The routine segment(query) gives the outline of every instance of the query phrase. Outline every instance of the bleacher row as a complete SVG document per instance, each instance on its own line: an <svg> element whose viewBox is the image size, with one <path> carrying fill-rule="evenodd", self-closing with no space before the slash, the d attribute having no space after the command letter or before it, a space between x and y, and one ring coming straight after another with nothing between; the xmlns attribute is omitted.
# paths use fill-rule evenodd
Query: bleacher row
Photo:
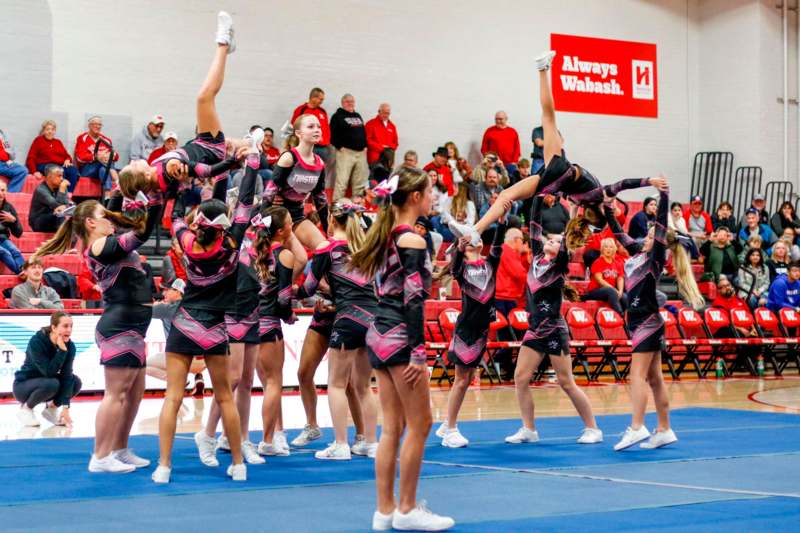
<svg viewBox="0 0 800 533"><path fill-rule="evenodd" d="M792 362L800 374L800 313L786 307L777 314L766 308L759 308L753 313L744 308L730 310L710 308L701 313L681 306L681 302L674 301L667 304L679 310L676 317L670 310L661 309L661 315L665 322L665 347L662 353L665 365L674 380L691 366L699 378L704 378L712 368L728 377L740 369L758 376L760 360L772 367L774 375L780 375ZM601 374L609 372L618 380L624 380L630 369L632 347L625 321L617 312L600 302L565 303L561 309L568 326L574 367L579 367L589 381L596 381ZM430 365L439 371L439 382L453 379L445 356L461 307L461 301L429 300L425 306L426 340ZM516 356L529 323L527 310L518 308L511 311L507 317L498 312L495 322L491 325L489 341L482 365L485 374L491 382L502 380L494 356L500 350L511 350ZM512 340L497 341L499 331L505 331ZM547 368L544 363L533 380L539 381ZM745 335L742 330L755 332L755 336Z"/></svg>

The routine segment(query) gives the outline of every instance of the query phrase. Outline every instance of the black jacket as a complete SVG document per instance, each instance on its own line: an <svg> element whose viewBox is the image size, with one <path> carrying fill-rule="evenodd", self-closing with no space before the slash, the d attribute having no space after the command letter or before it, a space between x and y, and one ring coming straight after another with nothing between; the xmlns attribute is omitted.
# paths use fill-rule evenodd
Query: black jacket
<svg viewBox="0 0 800 533"><path fill-rule="evenodd" d="M16 210L12 204L5 200L0 207L0 211L4 211L9 213L16 218L16 221L12 223L8 222L4 222L0 223L0 242L7 239L12 235L18 238L22 236L23 230Z"/></svg>
<svg viewBox="0 0 800 533"><path fill-rule="evenodd" d="M67 351L62 350L49 339L49 327L38 330L30 340L26 351L26 355L23 365L15 374L15 381L24 381L35 378L57 378L61 385L58 392L63 392L64 396L54 398L56 404L68 406L70 402L72 387L74 382L73 365L76 354L76 345L70 340L66 345Z"/></svg>
<svg viewBox="0 0 800 533"><path fill-rule="evenodd" d="M330 120L331 142L337 149L346 148L357 151L363 150L367 147L365 124L360 114L356 112L350 113L339 107Z"/></svg>

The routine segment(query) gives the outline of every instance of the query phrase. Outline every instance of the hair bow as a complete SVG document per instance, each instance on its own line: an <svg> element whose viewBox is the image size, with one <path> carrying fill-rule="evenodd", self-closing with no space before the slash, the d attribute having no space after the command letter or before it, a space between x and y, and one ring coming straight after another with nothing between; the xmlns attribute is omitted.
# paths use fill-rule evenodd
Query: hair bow
<svg viewBox="0 0 800 533"><path fill-rule="evenodd" d="M346 202L337 202L336 207L343 213L349 215L353 215L364 212L366 210L363 206L352 203Z"/></svg>
<svg viewBox="0 0 800 533"><path fill-rule="evenodd" d="M264 216L263 218L261 214L257 214L256 216L252 218L250 222L253 227L261 229L267 229L271 226L272 220L271 215Z"/></svg>
<svg viewBox="0 0 800 533"><path fill-rule="evenodd" d="M134 199L130 199L124 196L122 205L123 211L133 211L141 209L145 209L149 202L149 197L141 191L139 191Z"/></svg>
<svg viewBox="0 0 800 533"><path fill-rule="evenodd" d="M209 220L202 212L198 212L198 214L195 218L195 221L199 227L208 228L212 228L220 230L225 230L230 228L231 224L226 214L220 214L212 220Z"/></svg>
<svg viewBox="0 0 800 533"><path fill-rule="evenodd" d="M373 190L377 200L380 202L391 202L392 195L397 191L399 183L399 176L396 174L378 184Z"/></svg>

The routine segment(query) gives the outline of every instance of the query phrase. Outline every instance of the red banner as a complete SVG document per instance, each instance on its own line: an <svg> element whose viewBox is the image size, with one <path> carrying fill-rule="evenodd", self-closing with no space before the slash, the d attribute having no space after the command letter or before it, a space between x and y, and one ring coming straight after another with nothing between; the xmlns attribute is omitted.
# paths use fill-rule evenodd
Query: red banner
<svg viewBox="0 0 800 533"><path fill-rule="evenodd" d="M655 44L556 34L551 34L551 49L557 52L552 65L552 89L556 110L576 112L633 116L657 118L658 114L657 56Z"/></svg>

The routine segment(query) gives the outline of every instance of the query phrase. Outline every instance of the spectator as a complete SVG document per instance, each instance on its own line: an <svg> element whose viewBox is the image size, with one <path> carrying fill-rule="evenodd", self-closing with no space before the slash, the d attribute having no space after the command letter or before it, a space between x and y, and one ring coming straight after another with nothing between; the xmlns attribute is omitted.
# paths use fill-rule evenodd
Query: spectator
<svg viewBox="0 0 800 533"><path fill-rule="evenodd" d="M164 145L165 139L161 136L165 124L163 116L158 114L151 118L150 122L143 127L141 131L134 136L131 142L130 149L130 160L148 160L151 153L156 149Z"/></svg>
<svg viewBox="0 0 800 533"><path fill-rule="evenodd" d="M55 290L50 287L44 286L42 282L43 272L43 265L39 258L32 257L23 264L23 272L21 275L22 283L14 287L12 291L11 307L15 309L63 309L64 307L59 295Z"/></svg>
<svg viewBox="0 0 800 533"><path fill-rule="evenodd" d="M683 215L690 235L695 241L698 248L709 238L713 230L713 226L709 214L703 210L703 202L701 196L694 196L691 200L690 205L690 209Z"/></svg>
<svg viewBox="0 0 800 533"><path fill-rule="evenodd" d="M582 301L597 300L606 302L618 313L622 314L627 306L627 302L624 293L624 259L616 254L618 249L615 239L607 238L601 241L601 256L593 262L591 269L591 275L587 293L581 297Z"/></svg>
<svg viewBox="0 0 800 533"><path fill-rule="evenodd" d="M481 153L485 156L488 152L493 152L497 154L500 160L505 161L506 169L509 173L516 170L516 164L519 159L521 154L519 137L517 131L508 125L508 115L503 111L498 111L495 115L495 125L488 128L484 133L481 146Z"/></svg>
<svg viewBox="0 0 800 533"><path fill-rule="evenodd" d="M524 241L523 234L519 229L509 228L506 232L496 279L496 294L495 299L496 309L505 316L516 307L524 306L524 300L527 276L530 265L530 251Z"/></svg>
<svg viewBox="0 0 800 533"><path fill-rule="evenodd" d="M306 114L310 114L315 116L320 123L322 136L320 140L314 147L314 152L322 158L326 165L326 186L333 184L334 180L335 150L330 146L331 138L331 134L327 112L322 106L325 98L325 92L320 88L316 87L310 90L308 101L295 109L289 122L289 129L299 116Z"/></svg>
<svg viewBox="0 0 800 533"><path fill-rule="evenodd" d="M162 265L162 284L171 285L176 279L180 279L185 282L188 280L186 270L186 261L184 257L184 253L182 248L179 244L177 238L173 238L170 249L164 257Z"/></svg>
<svg viewBox="0 0 800 533"><path fill-rule="evenodd" d="M423 171L430 172L433 168L439 176L440 180L446 187L448 196L452 196L455 192L453 178L448 161L448 150L443 146L441 146L432 154L433 160L423 167Z"/></svg>
<svg viewBox="0 0 800 533"><path fill-rule="evenodd" d="M720 274L724 274L734 283L738 272L739 262L738 256L741 251L741 245L736 241L731 239L731 234L726 227L720 227L717 231L711 234L710 239L705 241L699 249L704 258L704 268L705 272L703 279L707 281L713 281L718 284Z"/></svg>
<svg viewBox="0 0 800 533"><path fill-rule="evenodd" d="M589 238L583 252L583 260L587 269L591 268L594 262L601 254L601 244L604 239L609 238L616 240L613 232L608 225L599 232L593 233ZM620 226L624 226L627 218L617 202L614 201L613 208ZM618 248L618 254L624 257L627 253L624 248Z"/></svg>
<svg viewBox="0 0 800 533"><path fill-rule="evenodd" d="M787 201L782 203L778 211L771 217L770 226L776 235L784 235L784 231L787 229L791 229L796 235L800 230L800 218L798 218L795 212L794 206L791 202Z"/></svg>
<svg viewBox="0 0 800 533"><path fill-rule="evenodd" d="M69 204L67 193L69 182L63 178L63 168L57 165L48 165L45 170L45 179L35 190L32 197L29 215L29 225L33 231L44 232L56 232L63 219L63 212Z"/></svg>
<svg viewBox="0 0 800 533"><path fill-rule="evenodd" d="M435 257L434 250L435 250L433 240L431 235L432 227L428 218L428 217L421 216L417 218L414 228L415 233L416 233L424 238L426 242L426 247L431 260Z"/></svg>
<svg viewBox="0 0 800 533"><path fill-rule="evenodd" d="M84 261L80 261L79 272L76 281L82 299L87 302L87 308L89 308L89 302L99 302L102 298L102 290L93 274Z"/></svg>
<svg viewBox="0 0 800 533"><path fill-rule="evenodd" d="M418 168L418 154L413 150L409 150L405 152L403 162L401 166L408 168Z"/></svg>
<svg viewBox="0 0 800 533"><path fill-rule="evenodd" d="M533 144L533 149L531 155L532 165L531 170L532 174L538 174L540 170L544 167L544 139L543 128L541 125L534 128L532 131L531 139Z"/></svg>
<svg viewBox="0 0 800 533"><path fill-rule="evenodd" d="M152 164L156 159L168 152L176 150L178 145L178 135L173 131L169 131L164 136L163 145L153 150L147 158L148 164Z"/></svg>
<svg viewBox="0 0 800 533"><path fill-rule="evenodd" d="M474 168L472 175L472 181L473 185L477 185L483 182L486 174L488 170L494 168L498 173L500 177L500 184L505 188L510 182L509 175L505 165L503 163L493 151L485 155L480 165Z"/></svg>
<svg viewBox="0 0 800 533"><path fill-rule="evenodd" d="M734 236L738 234L739 227L738 223L733 215L733 205L726 201L722 201L719 205L714 215L711 216L713 229L716 230L721 226L726 226Z"/></svg>
<svg viewBox="0 0 800 533"><path fill-rule="evenodd" d="M717 296L711 304L711 308L718 308L727 310L736 309L748 309L747 305L744 300L737 295L731 282L725 275L721 275L720 279L717 283ZM750 336L748 332L745 336ZM746 330L741 333L744 333L748 330Z"/></svg>
<svg viewBox="0 0 800 533"><path fill-rule="evenodd" d="M797 239L795 231L789 227L785 227L783 234L779 238L779 240L783 241L787 246L789 248L791 260L794 261L800 260L800 246L796 245Z"/></svg>
<svg viewBox="0 0 800 533"><path fill-rule="evenodd" d="M682 206L679 202L673 202L670 207L670 211L668 219L668 228L684 235L690 235L684 218Z"/></svg>
<svg viewBox="0 0 800 533"><path fill-rule="evenodd" d="M459 223L471 226L477 221L476 217L477 213L475 205L469 198L469 188L467 184L462 184L458 186L456 193L453 197L445 197L442 206L440 216L430 219L435 231L442 235L445 241L450 242L455 240L454 236L447 225L450 220L454 220Z"/></svg>
<svg viewBox="0 0 800 533"><path fill-rule="evenodd" d="M363 196L369 176L369 170L366 151L367 145L366 129L361 115L355 111L355 98L348 93L341 97L341 106L330 119L331 142L336 149L336 176L333 197L334 202L346 196L348 187L351 191L351 195Z"/></svg>
<svg viewBox="0 0 800 533"><path fill-rule="evenodd" d="M779 241L772 247L771 256L767 263L770 273L770 278L772 282L781 275L787 274L790 266L791 260L788 248L784 242Z"/></svg>
<svg viewBox="0 0 800 533"><path fill-rule="evenodd" d="M642 211L635 214L631 219L628 232L629 236L633 239L644 239L648 233L650 224L655 222L657 210L657 199L652 197L646 197L643 203Z"/></svg>
<svg viewBox="0 0 800 533"><path fill-rule="evenodd" d="M745 264L745 258L749 251L753 249L758 249L762 256L766 257L766 253L763 249L763 241L759 235L752 235L748 240L742 252L740 253L739 258L740 265Z"/></svg>
<svg viewBox="0 0 800 533"><path fill-rule="evenodd" d="M450 167L454 183L459 184L465 181L465 178L469 178L469 175L465 176L461 174L459 162L464 161L460 155L457 147L453 141L449 141L445 144L448 154L448 164Z"/></svg>
<svg viewBox="0 0 800 533"><path fill-rule="evenodd" d="M17 192L21 191L28 173L26 167L20 164L15 161L15 151L6 137L4 132L0 129L0 176L4 177L8 179L8 189L12 192Z"/></svg>
<svg viewBox="0 0 800 533"><path fill-rule="evenodd" d="M571 218L569 213L561 201L554 195L549 194L544 196L541 214L541 223L543 234L560 234L564 233L567 224Z"/></svg>
<svg viewBox="0 0 800 533"><path fill-rule="evenodd" d="M528 159L522 158L518 163L517 168L514 172L509 175L509 182L511 186L522 180L529 177L531 174L531 163Z"/></svg>
<svg viewBox="0 0 800 533"><path fill-rule="evenodd" d="M432 226L435 230L436 226L433 222L433 218L439 219L445 208L444 204L446 199L450 197L447 194L447 190L442 181L440 175L438 175L434 169L428 170L428 176L432 184L432 191L431 210L429 214L431 218ZM451 238L447 238L444 233L440 232L445 240L452 241L453 239L451 234Z"/></svg>
<svg viewBox="0 0 800 533"><path fill-rule="evenodd" d="M261 167L271 170L277 162L280 156L280 150L274 146L274 133L273 129L269 127L263 128L264 134L264 138L261 145L262 147L262 153L261 157L262 161Z"/></svg>
<svg viewBox="0 0 800 533"><path fill-rule="evenodd" d="M778 312L783 308L790 308L800 312L800 263L794 262L790 265L787 273L779 275L770 285L768 296L767 307L774 312Z"/></svg>
<svg viewBox="0 0 800 533"><path fill-rule="evenodd" d="M22 404L18 417L23 425L36 427L40 425L33 411L34 407L42 402L46 404L41 416L54 425L72 426L72 422L69 411L71 398L76 396L81 389L82 382L73 372L73 365L77 347L71 339L73 324L71 316L63 312L56 312L51 315L49 327L42 328L34 334L28 343L25 359L20 369L16 372L13 387L14 398Z"/></svg>
<svg viewBox="0 0 800 533"><path fill-rule="evenodd" d="M111 157L111 149L112 143L111 139L101 133L103 124L100 116L92 116L88 122L88 130L77 137L75 148L75 157L80 175L101 180L103 191L110 191L113 185L119 182L117 172L113 165L119 158L118 152L114 151L113 161L109 161Z"/></svg>
<svg viewBox="0 0 800 533"><path fill-rule="evenodd" d="M487 173L483 182L474 185L472 194L479 217L482 217L504 189L499 182L499 177L496 170L492 168Z"/></svg>
<svg viewBox="0 0 800 533"><path fill-rule="evenodd" d="M26 161L26 165L30 174L44 175L44 170L48 164L63 165L65 178L69 181L69 192L73 191L78 179L78 170L73 164L73 160L60 140L55 137L57 126L53 120L45 120L42 124L39 136L34 139L29 150ZM20 191L9 188L10 193Z"/></svg>
<svg viewBox="0 0 800 533"><path fill-rule="evenodd" d="M367 144L367 159L370 166L375 164L379 161L381 154L388 150L392 153L390 168L394 167L394 154L398 147L399 143L397 130L395 124L390 120L391 108L390 104L384 102L379 105L377 116L367 122L365 126L366 130Z"/></svg>
<svg viewBox="0 0 800 533"><path fill-rule="evenodd" d="M764 248L769 252L770 247L777 241L777 237L768 224L759 223L759 211L754 208L750 208L745 215L743 226L739 233L739 239L742 244L746 243L748 239L751 235L759 235L764 243Z"/></svg>
<svg viewBox="0 0 800 533"><path fill-rule="evenodd" d="M161 319L166 339L168 337L171 328L172 320L176 312L185 292L186 282L181 279L175 279L170 284L162 281L161 288L163 291L163 301L153 303L153 319ZM147 366L151 364L150 360L148 357Z"/></svg>
<svg viewBox="0 0 800 533"><path fill-rule="evenodd" d="M18 217L16 209L6 198L7 192L7 185L0 179L0 259L10 270L16 274L20 272L24 261L23 256L10 238L12 235L17 238L22 237L23 229Z"/></svg>
<svg viewBox="0 0 800 533"><path fill-rule="evenodd" d="M738 296L748 303L750 309L755 309L766 304L767 294L770 283L770 275L769 270L764 261L764 258L761 250L757 248L750 248L746 253L737 275Z"/></svg>
<svg viewBox="0 0 800 533"><path fill-rule="evenodd" d="M769 225L770 221L770 216L766 209L766 203L765 198L763 194L758 193L754 195L754 196L751 202L751 206L747 209L746 214L749 210L753 209L757 211L759 216L759 224Z"/></svg>

